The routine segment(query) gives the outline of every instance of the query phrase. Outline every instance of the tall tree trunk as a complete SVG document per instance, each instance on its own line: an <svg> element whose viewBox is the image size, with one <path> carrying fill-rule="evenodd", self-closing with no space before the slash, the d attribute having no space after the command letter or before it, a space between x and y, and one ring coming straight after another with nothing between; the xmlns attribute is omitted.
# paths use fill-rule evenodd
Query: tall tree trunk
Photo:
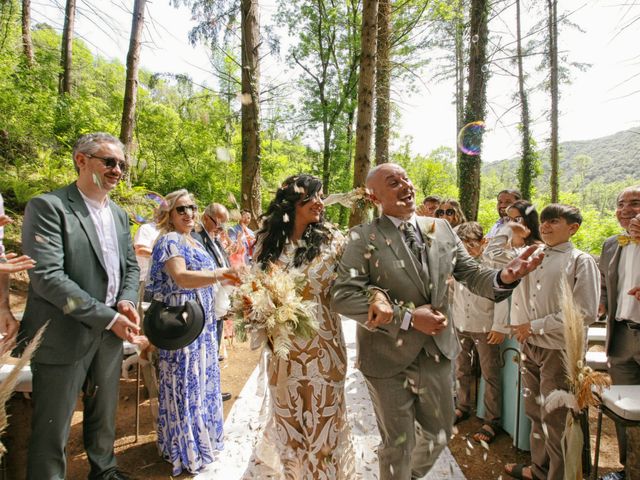
<svg viewBox="0 0 640 480"><path fill-rule="evenodd" d="M475 121L483 121L486 113L486 73L482 67L486 64L486 49L488 41L488 17L489 5L488 0L472 0L471 4L470 27L471 40L470 45L467 101L465 107L465 125ZM477 220L480 192L480 181L481 155L470 155L461 151L458 173L459 174L460 200L461 206L468 220ZM478 147L481 148L483 138L480 136Z"/></svg>
<svg viewBox="0 0 640 480"><path fill-rule="evenodd" d="M373 109L373 102L375 71L376 44L377 28L376 29L378 0L363 0L360 67L358 90L358 105L356 131L356 143L354 165L354 179L353 184L354 188L365 186L366 177L370 168L370 164ZM353 210L349 220L349 226L354 226L363 222L366 212Z"/></svg>
<svg viewBox="0 0 640 480"><path fill-rule="evenodd" d="M76 0L67 0L65 11L65 16L62 39L60 66L61 66L61 71L59 75L59 95L71 94L72 78L71 80L72 66L72 48L76 6Z"/></svg>
<svg viewBox="0 0 640 480"><path fill-rule="evenodd" d="M256 228L258 219L261 214L261 191L260 187L261 173L260 113L259 82L259 45L260 41L259 22L259 9L258 0L242 0L241 5L242 12L241 23L241 29L242 71L241 75L242 97L241 119L242 129L242 162L241 203L242 207L250 211L252 216L252 227Z"/></svg>
<svg viewBox="0 0 640 480"><path fill-rule="evenodd" d="M26 64L30 69L34 64L34 57L33 48L30 30L31 16L31 4L30 0L22 0L22 13L21 18L23 51L25 58Z"/></svg>
<svg viewBox="0 0 640 480"><path fill-rule="evenodd" d="M455 64L456 76L455 83L456 93L455 97L456 107L456 136L460 132L464 125L464 68L465 64L464 59L464 15L463 0L458 0L458 11L456 15L455 34ZM457 167L459 167L461 160L461 152L458 148L457 153Z"/></svg>
<svg viewBox="0 0 640 480"><path fill-rule="evenodd" d="M377 18L377 47L375 91L376 112L375 135L375 161L376 165L388 162L389 154L390 110L390 75L391 71L390 56L391 10L391 0L379 0Z"/></svg>
<svg viewBox="0 0 640 480"><path fill-rule="evenodd" d="M323 126L323 168L322 172L323 194L327 195L329 191L330 174L331 164L331 133L333 129L331 128L325 123Z"/></svg>
<svg viewBox="0 0 640 480"><path fill-rule="evenodd" d="M132 18L132 25L130 39L129 49L127 57L127 68L123 108L121 123L120 139L125 146L125 153L128 160L130 158L133 147L133 134L135 126L135 119L137 98L138 76L141 42L142 34L144 26L144 16L146 0L135 0Z"/></svg>
<svg viewBox="0 0 640 480"><path fill-rule="evenodd" d="M522 49L521 19L520 0L516 0L517 40L517 57L518 77L519 93L521 108L522 156L518 174L519 180L519 188L524 199L531 200L532 195L533 179L535 178L536 166L536 154L533 149L530 131L530 122L528 100L525 84Z"/></svg>
<svg viewBox="0 0 640 480"><path fill-rule="evenodd" d="M558 115L559 92L558 91L558 42L557 15L557 0L547 0L549 19L549 54L550 76L551 104L551 135L550 156L551 176L550 174L551 192L551 203L557 203L559 199L559 160Z"/></svg>

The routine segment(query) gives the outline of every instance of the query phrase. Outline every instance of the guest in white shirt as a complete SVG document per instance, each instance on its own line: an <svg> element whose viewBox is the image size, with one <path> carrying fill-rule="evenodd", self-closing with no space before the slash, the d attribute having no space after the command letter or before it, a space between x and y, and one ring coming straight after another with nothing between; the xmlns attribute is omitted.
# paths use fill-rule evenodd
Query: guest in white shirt
<svg viewBox="0 0 640 480"><path fill-rule="evenodd" d="M145 293L145 287L148 279L150 260L153 246L159 234L156 225L157 217L159 213L159 209L155 209L153 221L141 225L138 229L134 237L134 247L137 261L140 268L140 301L151 301L150 294Z"/></svg>
<svg viewBox="0 0 640 480"><path fill-rule="evenodd" d="M483 399L485 410L483 425L472 437L475 441L491 443L497 434L501 419L502 399L500 364L500 346L509 330L506 326L508 315L508 308L504 309L497 308L494 301L474 294L467 287L453 279L453 299L451 312L462 350L456 359L456 423L469 417L472 408L471 387L475 377L472 367L472 359L475 353L478 357L481 373L486 385ZM476 222L468 222L459 226L457 234L467 251L478 263L482 263L483 239L482 227Z"/></svg>
<svg viewBox="0 0 640 480"><path fill-rule="evenodd" d="M131 240L128 214L109 199L109 194L124 176L128 167L121 142L105 132L80 136L73 150L73 159L78 176L77 181L63 188L31 199L26 207L22 233L23 250L37 262L30 272L29 294L23 320L20 325L20 336L30 342L42 326L47 325L42 341L32 360L33 386L33 417L27 464L27 480L66 478L65 448L68 438L72 416L80 393L84 393L83 431L84 443L91 469L88 478L106 480L124 480L129 477L118 470L114 453L115 421L123 346L122 340L137 342L139 318L135 305L138 295L139 271ZM26 342L19 342L20 349Z"/></svg>

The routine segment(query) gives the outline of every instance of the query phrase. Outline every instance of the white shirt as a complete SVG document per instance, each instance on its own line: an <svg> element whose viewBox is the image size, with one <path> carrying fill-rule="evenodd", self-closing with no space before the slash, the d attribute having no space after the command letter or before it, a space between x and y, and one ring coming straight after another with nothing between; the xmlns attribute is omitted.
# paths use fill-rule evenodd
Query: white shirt
<svg viewBox="0 0 640 480"><path fill-rule="evenodd" d="M589 255L576 249L569 241L552 247L546 246L544 250L545 255L539 267L525 276L513 293L511 308L511 320L514 326L530 322L532 334L526 341L533 345L554 350L561 350L566 348L564 336L564 316L562 310L561 287L563 277L572 289L574 302L584 316L585 335L586 327L595 321L597 316L600 287L600 275L595 260Z"/></svg>
<svg viewBox="0 0 640 480"><path fill-rule="evenodd" d="M149 248L153 248L152 247L159 234L155 223L145 223L138 228L134 238L134 246L138 246L138 245ZM140 282L146 282L149 273L150 261L150 257L145 257L136 255L137 262L140 268Z"/></svg>
<svg viewBox="0 0 640 480"><path fill-rule="evenodd" d="M84 200L94 225L97 233L108 278L108 282L106 298L104 303L108 306L115 306L120 285L120 259L115 222L113 215L109 206L109 200L107 197L102 204L87 197L79 190L80 194Z"/></svg>
<svg viewBox="0 0 640 480"><path fill-rule="evenodd" d="M628 294L629 290L640 285L640 245L632 242L627 245L622 247L618 265L618 292L616 319L630 320L640 324L640 302L633 296Z"/></svg>
<svg viewBox="0 0 640 480"><path fill-rule="evenodd" d="M451 317L455 323L455 328L462 332L487 333L493 330L503 333L509 333L510 331L506 325L508 321L508 301L505 300L497 304L492 300L476 295L461 283L453 279L453 299L451 307Z"/></svg>

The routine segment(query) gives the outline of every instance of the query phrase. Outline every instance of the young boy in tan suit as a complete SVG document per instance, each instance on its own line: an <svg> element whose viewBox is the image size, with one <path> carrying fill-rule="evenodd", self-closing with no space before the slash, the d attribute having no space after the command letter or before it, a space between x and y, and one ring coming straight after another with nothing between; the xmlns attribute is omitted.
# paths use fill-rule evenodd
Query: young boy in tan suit
<svg viewBox="0 0 640 480"><path fill-rule="evenodd" d="M550 204L541 213L540 235L545 243L543 261L539 268L523 280L513 294L511 313L512 330L522 347L524 373L522 377L525 412L532 422L530 441L531 447L531 465L505 464L505 471L513 478L563 480L564 466L561 443L567 412L567 408L559 408L549 412L545 411L544 400L553 390L566 389L566 369L563 362L563 351L566 347L563 331L563 313L561 309L561 290L564 279L571 288L574 301L583 314L585 329L597 319L600 277L595 260L589 255L575 248L569 240L578 230L582 222L582 216L577 208L560 204Z"/></svg>

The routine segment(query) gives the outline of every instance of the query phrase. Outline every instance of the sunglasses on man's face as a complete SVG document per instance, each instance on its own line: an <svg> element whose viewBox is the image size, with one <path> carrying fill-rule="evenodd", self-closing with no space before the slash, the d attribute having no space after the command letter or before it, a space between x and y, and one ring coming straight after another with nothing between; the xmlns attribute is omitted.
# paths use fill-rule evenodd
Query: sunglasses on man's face
<svg viewBox="0 0 640 480"><path fill-rule="evenodd" d="M102 162L104 166L110 169L114 169L117 165L122 173L126 173L128 167L127 163L123 160L118 159L113 157L102 157L95 155L86 155L89 157L98 159Z"/></svg>
<svg viewBox="0 0 640 480"><path fill-rule="evenodd" d="M197 205L184 205L182 206L178 206L175 208L176 212L180 215L186 215L188 211L192 215L196 213L198 209Z"/></svg>
<svg viewBox="0 0 640 480"><path fill-rule="evenodd" d="M223 222L218 221L217 219L210 215L206 214L206 218L207 216L213 224L219 229L225 229L226 224Z"/></svg>
<svg viewBox="0 0 640 480"><path fill-rule="evenodd" d="M455 210L453 209L448 209L444 210L442 209L438 209L435 211L435 215L438 217L444 216L445 215L450 216L454 216L455 214Z"/></svg>

